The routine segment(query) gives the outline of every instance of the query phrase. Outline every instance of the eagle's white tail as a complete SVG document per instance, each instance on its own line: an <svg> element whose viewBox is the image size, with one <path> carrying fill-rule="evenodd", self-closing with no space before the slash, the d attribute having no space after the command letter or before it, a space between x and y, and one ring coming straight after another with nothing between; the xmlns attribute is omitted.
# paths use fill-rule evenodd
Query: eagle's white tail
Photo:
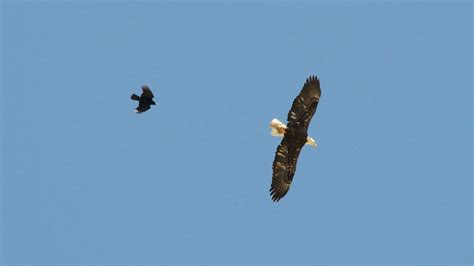
<svg viewBox="0 0 474 266"><path fill-rule="evenodd" d="M286 127L287 126L280 121L276 119L273 119L270 124L271 131L271 135L274 136L279 137L283 137L285 133Z"/></svg>

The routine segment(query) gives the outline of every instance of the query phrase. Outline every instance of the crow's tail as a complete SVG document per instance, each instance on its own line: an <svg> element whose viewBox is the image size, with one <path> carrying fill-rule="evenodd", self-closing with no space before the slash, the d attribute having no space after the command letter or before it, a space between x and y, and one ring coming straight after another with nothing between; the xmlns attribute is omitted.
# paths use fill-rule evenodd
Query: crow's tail
<svg viewBox="0 0 474 266"><path fill-rule="evenodd" d="M138 95L134 94L132 94L131 97L132 101L133 100L139 101L140 99L140 97Z"/></svg>

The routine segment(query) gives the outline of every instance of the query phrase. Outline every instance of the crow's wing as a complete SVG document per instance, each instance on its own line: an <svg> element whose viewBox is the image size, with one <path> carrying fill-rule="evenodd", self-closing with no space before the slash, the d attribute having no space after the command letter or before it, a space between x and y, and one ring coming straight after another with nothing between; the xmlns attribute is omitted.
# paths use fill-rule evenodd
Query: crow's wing
<svg viewBox="0 0 474 266"><path fill-rule="evenodd" d="M135 109L138 114L139 114L146 111L150 109L150 105L140 105Z"/></svg>
<svg viewBox="0 0 474 266"><path fill-rule="evenodd" d="M148 86L147 85L143 85L142 87L142 91L143 91L141 95L141 97L150 98L154 98L154 96L152 92Z"/></svg>

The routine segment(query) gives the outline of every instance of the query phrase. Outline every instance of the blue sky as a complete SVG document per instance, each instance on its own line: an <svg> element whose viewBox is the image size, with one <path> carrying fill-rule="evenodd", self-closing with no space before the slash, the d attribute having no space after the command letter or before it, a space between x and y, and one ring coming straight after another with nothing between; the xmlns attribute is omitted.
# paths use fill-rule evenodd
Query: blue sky
<svg viewBox="0 0 474 266"><path fill-rule="evenodd" d="M119 2L6 2L1 3L1 145L1 263L85 263L364 263L472 263L472 4L468 2L382 2L277 2ZM269 122L273 117L283 120L308 75L318 75L323 90L320 104L308 132L320 146L302 150L292 188L284 199L276 204L270 200L271 166L279 139L270 136ZM139 92L141 84L148 84L154 92L159 106L136 116L130 94Z"/></svg>

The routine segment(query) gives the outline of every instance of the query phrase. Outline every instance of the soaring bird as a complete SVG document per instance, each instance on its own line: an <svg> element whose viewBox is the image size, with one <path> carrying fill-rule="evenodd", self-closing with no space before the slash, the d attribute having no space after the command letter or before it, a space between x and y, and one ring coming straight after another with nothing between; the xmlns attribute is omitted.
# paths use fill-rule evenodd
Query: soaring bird
<svg viewBox="0 0 474 266"><path fill-rule="evenodd" d="M152 92L148 86L144 85L140 88L142 88L142 92L141 96L135 95L137 94L132 94L131 97L132 100L139 101L139 105L135 110L136 113L139 114L146 111L150 109L150 105L156 105L156 104L153 100L154 96Z"/></svg>
<svg viewBox="0 0 474 266"><path fill-rule="evenodd" d="M316 149L317 145L313 138L308 136L307 130L311 120L315 112L321 96L321 92L319 79L315 76L310 76L306 81L300 93L294 100L291 108L288 114L288 124L286 125L274 118L270 123L271 133L274 136L284 137L277 149L273 163L273 172L270 193L273 201L277 202L286 195L291 185L295 172L299 155L301 150L305 144L311 145Z"/></svg>

